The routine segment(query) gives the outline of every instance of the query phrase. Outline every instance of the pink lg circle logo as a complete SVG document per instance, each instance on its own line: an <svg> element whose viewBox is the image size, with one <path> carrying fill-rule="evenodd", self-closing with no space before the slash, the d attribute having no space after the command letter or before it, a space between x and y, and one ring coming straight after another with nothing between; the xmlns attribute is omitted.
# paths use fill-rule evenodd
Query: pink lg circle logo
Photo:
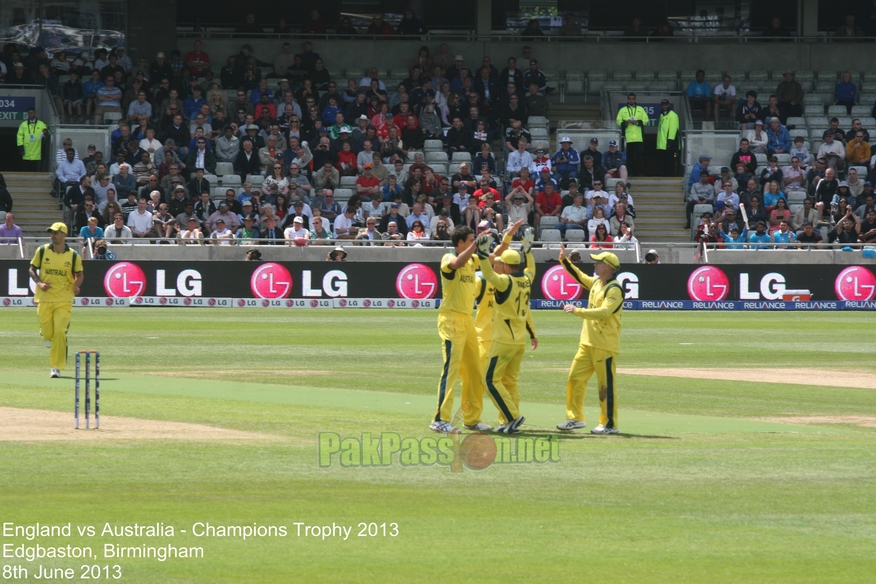
<svg viewBox="0 0 876 584"><path fill-rule="evenodd" d="M416 263L409 265L402 269L398 275L396 283L397 291L401 298L412 299L430 299L435 297L438 287L437 277L432 269L423 264Z"/></svg>
<svg viewBox="0 0 876 584"><path fill-rule="evenodd" d="M281 265L273 262L268 262L260 266L253 273L251 277L251 290L254 296L258 298L270 299L285 298L291 294L293 282L291 275L287 269Z"/></svg>
<svg viewBox="0 0 876 584"><path fill-rule="evenodd" d="M125 298L136 297L144 295L146 287L146 279L143 270L136 264L129 262L120 262L113 265L107 272L104 279L104 288L108 296L118 298Z"/></svg>
<svg viewBox="0 0 876 584"><path fill-rule="evenodd" d="M583 291L583 287L570 275L565 270L562 266L554 266L546 271L541 281L542 292L547 299L557 301L566 301L577 300L581 295Z"/></svg>
<svg viewBox="0 0 876 584"><path fill-rule="evenodd" d="M868 301L873 300L876 295L876 277L866 268L859 266L852 266L842 271L838 276L835 282L835 291L838 299L846 301Z"/></svg>
<svg viewBox="0 0 876 584"><path fill-rule="evenodd" d="M688 282L688 293L691 300L698 301L721 301L726 299L729 294L730 289L729 280L726 274L719 268L712 266L704 266L694 271L690 276Z"/></svg>

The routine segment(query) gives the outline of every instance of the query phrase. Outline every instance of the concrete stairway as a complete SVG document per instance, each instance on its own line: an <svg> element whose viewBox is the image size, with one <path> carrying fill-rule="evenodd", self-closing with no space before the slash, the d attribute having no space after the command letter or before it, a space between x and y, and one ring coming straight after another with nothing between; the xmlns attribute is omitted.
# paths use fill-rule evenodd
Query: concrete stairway
<svg viewBox="0 0 876 584"><path fill-rule="evenodd" d="M7 172L2 174L6 180L7 187L13 199L13 212L16 224L20 226L25 236L44 236L46 228L54 222L63 220L63 215L58 201L51 196L52 186L51 174L45 173Z"/></svg>
<svg viewBox="0 0 876 584"><path fill-rule="evenodd" d="M635 220L635 235L644 245L676 242L690 242L690 232L684 228L684 204L680 177L631 177L629 191L633 199L637 216Z"/></svg>

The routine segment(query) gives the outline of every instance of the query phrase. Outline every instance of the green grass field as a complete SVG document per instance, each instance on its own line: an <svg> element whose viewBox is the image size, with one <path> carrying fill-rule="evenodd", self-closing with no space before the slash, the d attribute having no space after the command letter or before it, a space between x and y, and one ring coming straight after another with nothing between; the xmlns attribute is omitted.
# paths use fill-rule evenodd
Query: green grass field
<svg viewBox="0 0 876 584"><path fill-rule="evenodd" d="M342 438L393 431L403 438L438 437L426 428L433 413L441 361L433 311L314 311L174 309L75 309L70 335L71 349L101 350L103 434L34 441L7 433L0 443L0 525L73 524L72 537L6 537L0 529L0 546L91 546L98 559L28 561L0 556L0 567L23 566L32 578L38 567L74 567L77 580L85 563L121 569L123 582L172 583L575 581L628 582L873 582L876 571L876 428L833 422L851 416L876 418L876 389L842 388L843 372L876 373L870 313L625 313L620 368L718 368L712 380L618 374L621 436L592 436L599 408L593 379L587 396L588 430L560 437L559 462L493 465L482 471L452 472L448 465L357 467L318 467L319 433L334 433ZM48 379L48 353L38 336L35 310L0 311L0 407L63 412L72 428L73 360L60 381ZM527 355L520 375L525 437L546 437L564 417L565 376L579 336L580 320L555 312L535 313L541 346ZM147 439L114 438L112 421L125 419L189 423L260 434L245 441L169 434ZM203 559L104 559L103 545L202 547ZM808 376L788 374L786 383L739 382L727 369L825 369L835 372L835 387L811 385ZM286 526L287 537L195 537L194 524ZM100 534L102 527L160 523L175 527L175 537L118 537ZM298 536L296 524L351 526L350 538ZM358 537L359 523L397 524L397 536ZM788 416L824 416L824 424L804 425L760 420ZM77 526L96 526L95 537L78 536ZM484 420L495 425L495 408L486 402Z"/></svg>

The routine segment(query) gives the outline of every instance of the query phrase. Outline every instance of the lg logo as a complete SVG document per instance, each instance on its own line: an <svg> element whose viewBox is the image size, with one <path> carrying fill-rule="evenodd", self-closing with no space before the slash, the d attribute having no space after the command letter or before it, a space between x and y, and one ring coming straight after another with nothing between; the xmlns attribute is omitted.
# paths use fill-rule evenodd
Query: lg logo
<svg viewBox="0 0 876 584"><path fill-rule="evenodd" d="M438 283L437 278L432 269L422 264L416 263L407 266L401 270L397 277L396 286L398 294L401 298L412 299L429 299L434 298L438 288Z"/></svg>
<svg viewBox="0 0 876 584"><path fill-rule="evenodd" d="M569 275L561 265L557 265L550 268L546 271L541 281L542 291L545 297L550 300L561 301L566 301L577 300L582 294L583 288L573 277Z"/></svg>
<svg viewBox="0 0 876 584"><path fill-rule="evenodd" d="M876 277L866 268L859 266L853 266L843 270L838 276L835 282L835 291L838 299L848 301L868 301L873 300L876 295Z"/></svg>

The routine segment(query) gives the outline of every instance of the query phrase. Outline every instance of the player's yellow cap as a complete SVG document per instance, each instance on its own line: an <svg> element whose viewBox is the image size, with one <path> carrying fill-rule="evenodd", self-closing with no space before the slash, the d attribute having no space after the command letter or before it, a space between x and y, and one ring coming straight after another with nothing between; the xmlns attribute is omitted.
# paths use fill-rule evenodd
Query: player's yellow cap
<svg viewBox="0 0 876 584"><path fill-rule="evenodd" d="M55 222L45 231L51 232L55 232L59 231L68 234L68 229L66 224L62 222Z"/></svg>
<svg viewBox="0 0 876 584"><path fill-rule="evenodd" d="M524 262L519 251L511 249L506 249L500 256L496 258L496 262L497 261L504 263L508 265L519 265Z"/></svg>
<svg viewBox="0 0 876 584"><path fill-rule="evenodd" d="M617 271L620 267L620 263L616 255L610 252L603 252L598 254L590 254L590 258L595 261L604 263L610 266Z"/></svg>

